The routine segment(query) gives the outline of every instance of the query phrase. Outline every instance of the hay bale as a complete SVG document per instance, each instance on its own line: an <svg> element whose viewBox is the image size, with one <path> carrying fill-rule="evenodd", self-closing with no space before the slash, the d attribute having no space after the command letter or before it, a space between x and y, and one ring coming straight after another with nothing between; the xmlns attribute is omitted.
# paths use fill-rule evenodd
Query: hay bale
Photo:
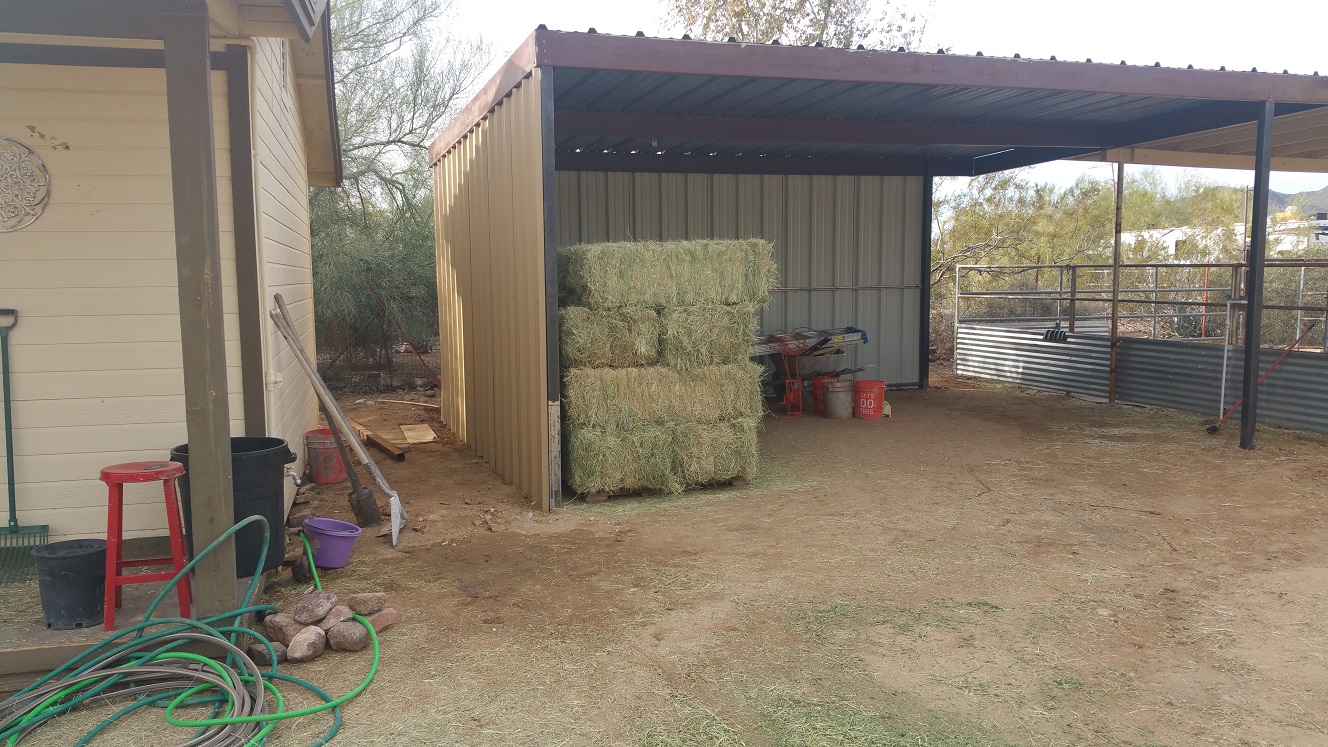
<svg viewBox="0 0 1328 747"><path fill-rule="evenodd" d="M676 493L683 488L676 472L672 429L661 426L643 426L627 431L597 428L570 428L568 434L568 460L567 483L579 494L625 492L647 489Z"/></svg>
<svg viewBox="0 0 1328 747"><path fill-rule="evenodd" d="M673 441L675 468L679 479L686 486L706 485L741 477L750 479L754 476L757 464L757 419L752 418L719 423L693 423L679 424L674 427Z"/></svg>
<svg viewBox="0 0 1328 747"><path fill-rule="evenodd" d="M606 310L595 310L584 307L571 306L560 309L560 339L561 355L564 368L597 367L634 367L654 365L659 360L661 336L661 320L658 312L649 308L634 307Z"/></svg>
<svg viewBox="0 0 1328 747"><path fill-rule="evenodd" d="M683 371L661 366L634 368L583 368L566 370L564 377L564 419L570 426L584 428L603 428L627 431L639 426L684 423L711 423L760 417L763 405L760 390L761 367L749 362L739 364L707 367L692 371Z"/></svg>
<svg viewBox="0 0 1328 747"><path fill-rule="evenodd" d="M570 306L584 306L600 309L630 306L665 307L710 304L766 304L776 273L771 244L761 239L583 244L559 249L560 304Z"/></svg>
<svg viewBox="0 0 1328 747"><path fill-rule="evenodd" d="M750 304L728 306L712 305L666 307L661 313L662 333L660 361L663 365L683 370L695 370L703 367L742 363L749 359L749 350L755 338L755 306Z"/></svg>

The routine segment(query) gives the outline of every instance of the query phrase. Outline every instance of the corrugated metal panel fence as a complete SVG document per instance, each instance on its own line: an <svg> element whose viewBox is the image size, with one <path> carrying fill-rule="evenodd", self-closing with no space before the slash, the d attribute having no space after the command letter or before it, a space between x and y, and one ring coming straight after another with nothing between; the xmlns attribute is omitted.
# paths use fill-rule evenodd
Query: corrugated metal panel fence
<svg viewBox="0 0 1328 747"><path fill-rule="evenodd" d="M963 325L959 326L955 356L956 372L961 375L1103 398L1108 396L1111 342L1107 336L1071 334L1065 343L1042 341L1042 332L1015 328ZM1217 416L1221 405L1223 348L1219 345L1171 340L1120 338L1117 366L1117 400L1122 403L1157 406ZM1259 423L1328 433L1328 354L1293 351L1260 388ZM1229 408L1241 397L1243 348L1234 347L1228 352L1225 405ZM1266 372L1282 353L1279 349L1261 350L1261 372Z"/></svg>
<svg viewBox="0 0 1328 747"><path fill-rule="evenodd" d="M1215 415L1219 412L1224 348L1218 345L1168 340L1121 338L1118 358L1117 398L1122 402L1151 405ZM1293 351L1264 382L1259 389L1259 423L1328 433L1328 354ZM1228 352L1225 406L1229 409L1241 397L1244 348L1234 347ZM1283 351L1276 349L1262 349L1260 353L1261 374L1267 372ZM1232 419L1241 417L1239 409Z"/></svg>
<svg viewBox="0 0 1328 747"><path fill-rule="evenodd" d="M1042 340L1043 330L960 325L955 350L956 372L960 375L1012 383L1060 392L1107 398L1110 360L1110 339L1106 336L1070 334L1066 342L1050 342Z"/></svg>

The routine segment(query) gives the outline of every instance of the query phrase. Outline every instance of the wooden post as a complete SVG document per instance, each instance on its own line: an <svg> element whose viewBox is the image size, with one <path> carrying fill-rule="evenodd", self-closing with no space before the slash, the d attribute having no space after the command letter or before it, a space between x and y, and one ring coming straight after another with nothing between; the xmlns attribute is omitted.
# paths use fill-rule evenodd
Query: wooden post
<svg viewBox="0 0 1328 747"><path fill-rule="evenodd" d="M212 115L209 16L203 0L182 0L175 11L158 15L163 34L176 251L190 480L191 526L194 549L201 551L233 525L230 424L226 367L217 182ZM236 589L234 542L226 542L197 565L193 582L194 614L201 618L234 609Z"/></svg>
<svg viewBox="0 0 1328 747"><path fill-rule="evenodd" d="M1120 272L1121 266L1123 211L1124 161L1117 162L1112 272L1110 335L1110 352L1108 402L1114 404L1116 400L1117 371L1119 340Z"/></svg>
<svg viewBox="0 0 1328 747"><path fill-rule="evenodd" d="M1246 288L1246 315L1244 357L1243 398L1240 443L1241 448L1248 450L1255 448L1255 431L1257 422L1258 384L1260 373L1261 325L1269 200L1269 184L1272 153L1274 102L1266 101L1258 119L1257 132L1254 188L1250 232L1250 242Z"/></svg>

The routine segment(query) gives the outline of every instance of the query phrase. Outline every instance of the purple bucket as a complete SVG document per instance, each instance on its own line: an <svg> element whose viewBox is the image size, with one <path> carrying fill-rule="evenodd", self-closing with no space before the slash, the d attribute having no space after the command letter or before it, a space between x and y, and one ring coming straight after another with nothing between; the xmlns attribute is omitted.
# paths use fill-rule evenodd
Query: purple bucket
<svg viewBox="0 0 1328 747"><path fill-rule="evenodd" d="M348 563L355 540L361 535L363 529L353 524L329 518L312 517L304 520L303 528L311 546L314 565L319 568L331 569L344 567Z"/></svg>

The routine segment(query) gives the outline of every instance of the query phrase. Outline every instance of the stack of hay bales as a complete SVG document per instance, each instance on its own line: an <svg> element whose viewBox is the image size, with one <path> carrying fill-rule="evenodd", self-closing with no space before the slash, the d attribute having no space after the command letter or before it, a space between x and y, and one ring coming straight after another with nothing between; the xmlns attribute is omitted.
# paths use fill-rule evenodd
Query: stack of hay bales
<svg viewBox="0 0 1328 747"><path fill-rule="evenodd" d="M567 429L565 476L572 489L584 495L652 490L670 492L754 475L757 458L756 428L762 412L759 368L747 359L755 328L755 310L766 303L776 274L770 243L761 240L586 244L559 251L561 352L564 375L564 423Z"/></svg>

